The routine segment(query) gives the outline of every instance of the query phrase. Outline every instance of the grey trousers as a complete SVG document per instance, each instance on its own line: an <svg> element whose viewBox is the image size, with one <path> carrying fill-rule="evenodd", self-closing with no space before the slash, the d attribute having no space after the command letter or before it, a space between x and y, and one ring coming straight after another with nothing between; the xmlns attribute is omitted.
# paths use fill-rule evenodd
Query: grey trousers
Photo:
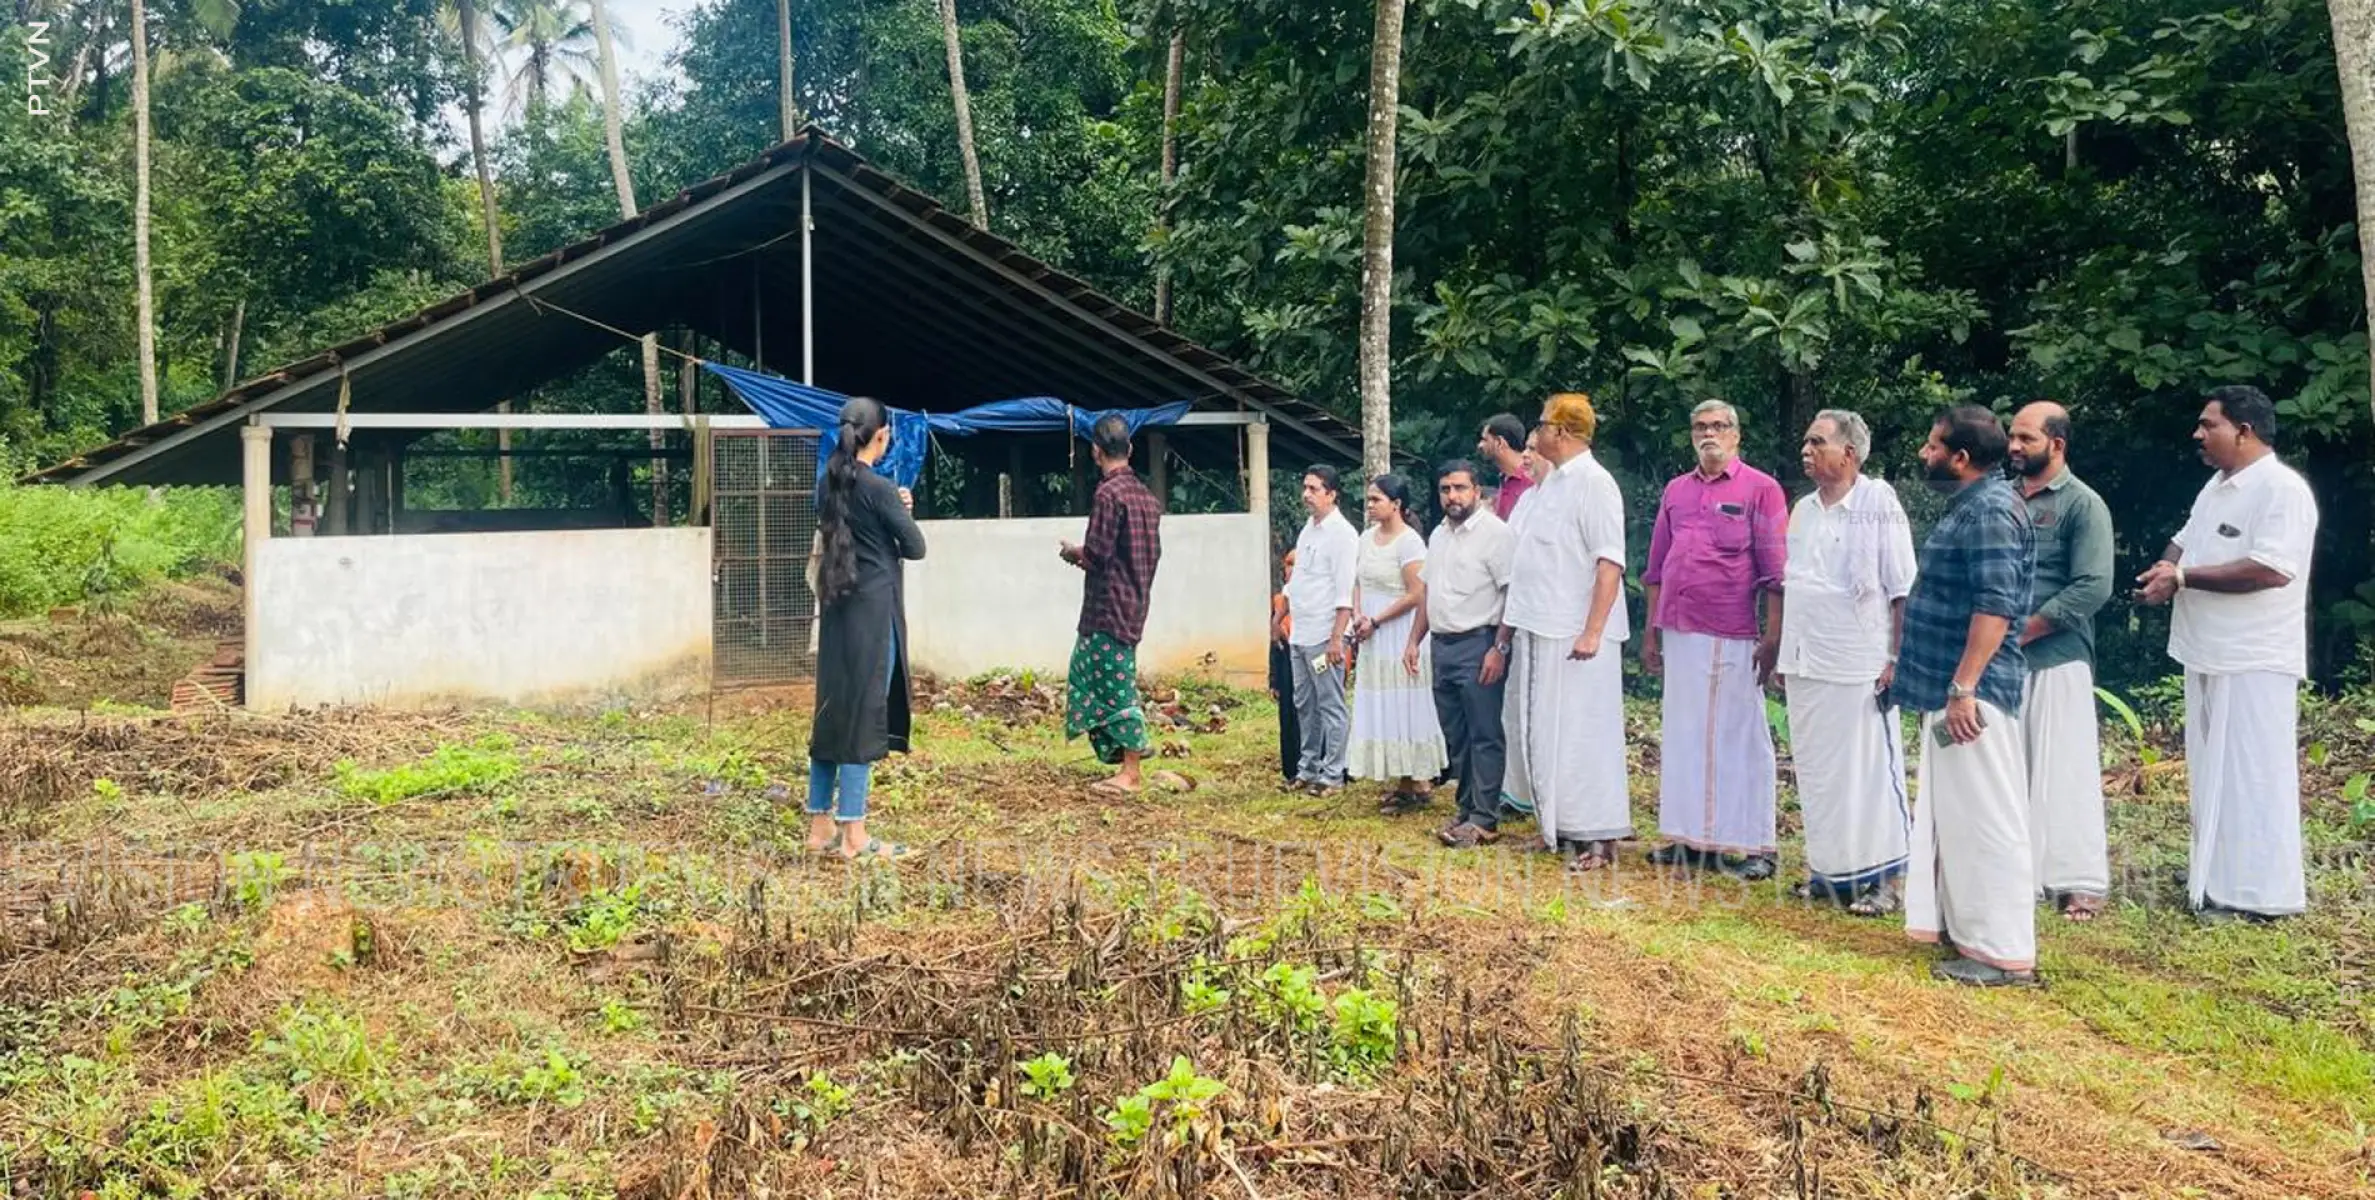
<svg viewBox="0 0 2375 1200"><path fill-rule="evenodd" d="M1346 783L1349 720L1346 696L1346 675L1343 666L1324 663L1326 645L1292 646L1293 701L1302 738L1298 777L1304 783L1335 787Z"/></svg>
<svg viewBox="0 0 2375 1200"><path fill-rule="evenodd" d="M1484 657L1492 645L1494 630L1487 628L1463 634L1431 635L1434 701L1448 751L1450 772L1458 779L1458 820L1481 829L1496 829L1506 762L1506 742L1503 723L1504 681L1487 686L1479 681Z"/></svg>

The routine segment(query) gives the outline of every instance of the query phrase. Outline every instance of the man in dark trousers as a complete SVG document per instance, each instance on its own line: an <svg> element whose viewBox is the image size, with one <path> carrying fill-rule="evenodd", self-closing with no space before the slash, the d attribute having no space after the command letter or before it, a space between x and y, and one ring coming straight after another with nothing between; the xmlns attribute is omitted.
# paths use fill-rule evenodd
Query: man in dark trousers
<svg viewBox="0 0 2375 1200"><path fill-rule="evenodd" d="M1415 672L1421 640L1431 639L1434 701L1449 753L1449 773L1459 779L1457 815L1436 836L1444 846L1466 849L1496 840L1506 753L1503 719L1505 664L1495 652L1495 636L1502 619L1514 551L1514 534L1483 501L1476 465L1466 460L1452 460L1438 471L1438 499L1444 518L1430 537L1425 569L1426 597L1404 653L1407 666Z"/></svg>
<svg viewBox="0 0 2375 1200"><path fill-rule="evenodd" d="M1060 557L1085 572L1082 610L1067 679L1066 739L1087 735L1100 762L1119 767L1115 775L1093 786L1100 793L1135 794L1143 787L1141 762L1152 747L1138 690L1136 661L1160 554L1160 504L1131 469L1129 427L1122 417L1108 413L1091 427L1092 455L1100 473L1084 544L1061 543Z"/></svg>

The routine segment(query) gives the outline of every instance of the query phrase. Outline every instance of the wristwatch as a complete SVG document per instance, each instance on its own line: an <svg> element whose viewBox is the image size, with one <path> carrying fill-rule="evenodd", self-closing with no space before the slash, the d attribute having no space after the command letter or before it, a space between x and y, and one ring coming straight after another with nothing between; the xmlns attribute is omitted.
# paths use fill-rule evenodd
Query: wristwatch
<svg viewBox="0 0 2375 1200"><path fill-rule="evenodd" d="M1506 657L1511 652L1511 642L1495 640L1490 647L1491 652L1500 653Z"/></svg>
<svg viewBox="0 0 2375 1200"><path fill-rule="evenodd" d="M1963 699L1975 699L1976 695L1975 689L1950 681L1946 690L1948 700Z"/></svg>

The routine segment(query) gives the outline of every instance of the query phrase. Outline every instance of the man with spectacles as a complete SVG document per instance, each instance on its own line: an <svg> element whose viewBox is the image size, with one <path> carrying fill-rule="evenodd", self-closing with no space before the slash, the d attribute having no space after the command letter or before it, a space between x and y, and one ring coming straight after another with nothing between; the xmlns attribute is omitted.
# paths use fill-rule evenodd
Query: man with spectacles
<svg viewBox="0 0 2375 1200"><path fill-rule="evenodd" d="M1492 653L1508 666L1505 685L1506 789L1515 802L1532 809L1541 832L1538 849L1572 854L1567 869L1583 873L1612 865L1615 842L1632 837L1623 725L1621 644L1629 634L1623 591L1625 536L1621 490L1590 450L1597 417L1584 393L1560 393L1547 398L1533 443L1549 467L1513 513L1514 548L1504 611Z"/></svg>
<svg viewBox="0 0 2375 1200"><path fill-rule="evenodd" d="M1643 580L1649 617L1640 652L1645 670L1663 677L1659 830L1668 842L1648 855L1653 864L1671 867L1716 867L1750 881L1771 878L1776 865L1775 754L1761 690L1771 679L1781 630L1788 513L1786 498L1774 478L1738 460L1738 413L1728 402L1710 398L1694 408L1689 431L1698 466L1672 480L1662 493Z"/></svg>

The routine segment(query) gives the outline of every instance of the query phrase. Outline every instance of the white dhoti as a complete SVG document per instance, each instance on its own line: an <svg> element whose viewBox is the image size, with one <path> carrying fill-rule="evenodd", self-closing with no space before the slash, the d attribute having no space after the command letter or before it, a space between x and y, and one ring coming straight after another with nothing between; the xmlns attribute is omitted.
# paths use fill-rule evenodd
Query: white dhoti
<svg viewBox="0 0 2375 1200"><path fill-rule="evenodd" d="M1667 631L1660 642L1664 660L1659 821L1660 834L1693 849L1747 855L1773 854L1776 850L1775 753L1754 661L1755 641Z"/></svg>
<svg viewBox="0 0 2375 1200"><path fill-rule="evenodd" d="M2186 742L2193 833L2188 878L2189 896L2196 909L2208 905L2273 916L2300 914L2307 909L2297 757L2297 679L2287 672L2260 672L2214 675L2188 671L2185 676Z"/></svg>
<svg viewBox="0 0 2375 1200"><path fill-rule="evenodd" d="M1606 642L1595 657L1579 661L1568 658L1574 639L1516 633L1504 700L1507 753L1505 788L1514 800L1531 806L1545 840L1605 841L1632 838L1623 717L1621 643Z"/></svg>
<svg viewBox="0 0 2375 1200"><path fill-rule="evenodd" d="M2106 897L2110 886L2098 723L2091 664L2081 659L2030 673L2027 681L2021 721L2028 770L2030 833L2037 886L2050 897L2073 895Z"/></svg>
<svg viewBox="0 0 2375 1200"><path fill-rule="evenodd" d="M1904 897L1907 931L1916 941L1935 942L1944 933L1962 956L2007 971L2031 971L2035 964L2035 883L2027 826L2026 770L2020 726L2010 715L1982 700L1977 705L1985 729L1973 743L1938 745L1944 726L1944 712L1926 713L1922 719L1919 788Z"/></svg>
<svg viewBox="0 0 2375 1200"><path fill-rule="evenodd" d="M1904 872L1912 820L1907 792L1899 711L1877 707L1874 682L1846 683L1789 676L1786 682L1792 762L1804 826L1805 858L1812 886L1848 895Z"/></svg>

